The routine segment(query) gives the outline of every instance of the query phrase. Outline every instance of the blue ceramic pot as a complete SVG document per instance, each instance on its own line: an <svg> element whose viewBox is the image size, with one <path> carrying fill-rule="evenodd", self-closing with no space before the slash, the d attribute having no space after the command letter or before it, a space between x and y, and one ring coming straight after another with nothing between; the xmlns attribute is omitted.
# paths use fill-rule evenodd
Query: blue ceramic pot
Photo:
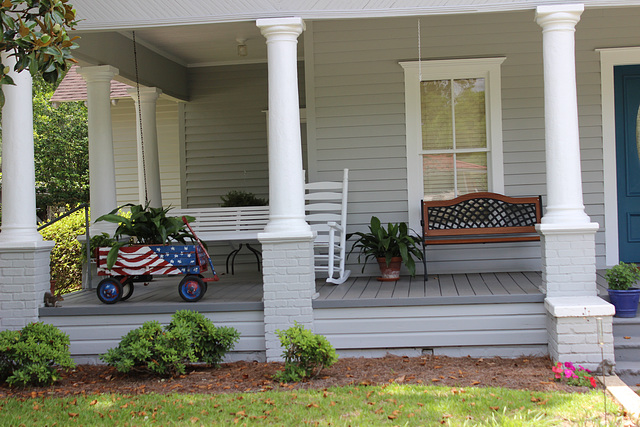
<svg viewBox="0 0 640 427"><path fill-rule="evenodd" d="M610 301L615 306L615 317L631 318L636 317L636 315L640 298L640 288L631 288L626 290L616 290L608 289Z"/></svg>

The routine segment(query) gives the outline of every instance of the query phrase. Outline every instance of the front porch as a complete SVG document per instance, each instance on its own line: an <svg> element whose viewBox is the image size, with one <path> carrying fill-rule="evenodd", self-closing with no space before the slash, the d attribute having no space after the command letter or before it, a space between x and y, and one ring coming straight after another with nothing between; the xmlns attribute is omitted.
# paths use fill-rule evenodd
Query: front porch
<svg viewBox="0 0 640 427"><path fill-rule="evenodd" d="M373 277L355 277L338 286L325 284L323 279L316 280L316 290L319 295L313 302L315 332L326 336L341 355L383 355L388 351L416 355L424 352L462 356L547 354L546 312L544 306L544 295L538 290L541 280L540 272L511 272L505 273L433 274L425 284L420 276L413 278L404 275L398 282L379 282ZM167 324L175 310L190 309L206 314L218 326L233 326L241 332L241 339L228 360L249 359L265 360L263 290L262 279L257 272L233 275L222 275L220 282L211 282L206 296L198 303L183 303L177 292L178 277L160 277L147 286L138 283L130 300L111 305L102 304L97 298L94 290L85 290L70 294L55 308L44 307L39 310L40 320L57 326L71 336L71 351L78 362L95 363L98 355L117 345L122 335L151 319ZM599 293L606 292L603 283L603 271L598 271Z"/></svg>

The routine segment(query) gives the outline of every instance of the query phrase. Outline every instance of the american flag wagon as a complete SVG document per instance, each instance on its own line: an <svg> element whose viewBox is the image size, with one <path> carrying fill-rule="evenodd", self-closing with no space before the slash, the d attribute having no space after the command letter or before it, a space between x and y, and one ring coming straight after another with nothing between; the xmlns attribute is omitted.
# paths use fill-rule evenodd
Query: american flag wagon
<svg viewBox="0 0 640 427"><path fill-rule="evenodd" d="M103 303L110 304L127 300L133 293L135 281L149 281L148 276L159 275L185 275L178 286L178 293L183 300L189 302L199 301L207 291L207 282L219 280L209 256L201 242L196 238L197 244L141 245L124 246L119 249L118 256L115 263L111 269L107 268L107 257L111 247L101 247L97 249L97 274L101 276L110 276L99 282L97 289L97 296ZM206 278L200 273L207 271L209 265L214 276Z"/></svg>

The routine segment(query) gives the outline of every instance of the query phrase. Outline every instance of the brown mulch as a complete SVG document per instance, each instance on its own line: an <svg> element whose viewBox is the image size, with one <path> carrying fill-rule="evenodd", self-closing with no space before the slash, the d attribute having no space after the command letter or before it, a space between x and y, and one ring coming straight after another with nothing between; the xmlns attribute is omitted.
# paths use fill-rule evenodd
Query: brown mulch
<svg viewBox="0 0 640 427"><path fill-rule="evenodd" d="M322 389L333 386L386 384L392 382L408 384L428 384L457 387L500 387L538 391L553 391L584 392L586 388L568 386L554 381L549 357L523 357L515 359L489 358L455 358L442 356L402 357L389 355L382 358L341 358L335 365L322 371L318 377L309 381L292 384L280 384L271 379L275 372L282 369L282 363L236 362L223 364L218 368L188 366L186 374L175 378L161 378L143 373L127 375L119 373L113 368L102 365L79 365L74 370L64 374L62 379L53 386L36 388L16 389L0 386L0 397L15 396L21 397L52 396L62 396L75 394L120 393L127 395L146 393L221 393L318 388Z"/></svg>

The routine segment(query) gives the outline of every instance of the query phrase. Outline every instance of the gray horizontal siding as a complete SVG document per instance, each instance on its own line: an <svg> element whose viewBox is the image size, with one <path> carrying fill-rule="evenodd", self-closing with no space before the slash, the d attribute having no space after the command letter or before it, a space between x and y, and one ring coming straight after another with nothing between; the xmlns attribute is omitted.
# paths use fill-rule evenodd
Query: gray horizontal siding
<svg viewBox="0 0 640 427"><path fill-rule="evenodd" d="M349 231L363 230L373 214L385 221L407 221L406 205L407 189L403 73L398 61L417 60L417 18L394 18L389 19L342 21L318 21L313 23L306 50L314 82L309 81L308 115L315 126L311 133L310 171L319 179L329 179L343 168L350 168ZM522 12L421 17L421 43L422 59L462 58L500 56L507 58L502 66L503 144L505 193L512 196L546 194L542 44L541 28L533 21L533 11ZM587 214L602 226L596 240L597 265L604 266L604 211L599 59L596 47L640 46L640 34L637 30L640 7L585 10L576 32L576 56L584 202ZM499 246L475 245L441 248L430 251L431 266L434 272L447 272L528 269L540 269L538 244L512 244ZM359 266L351 265L353 271L359 273Z"/></svg>
<svg viewBox="0 0 640 427"><path fill-rule="evenodd" d="M118 205L129 203L139 203L138 180L136 125L136 116L133 99L121 99L116 106L112 108L112 125L114 144L114 153L116 173L116 192ZM164 206L181 206L181 200L179 150L178 110L176 102L159 98L157 104L156 116L158 141L158 152L160 168L162 197Z"/></svg>
<svg viewBox="0 0 640 427"><path fill-rule="evenodd" d="M268 198L267 117L265 111L268 107L267 64L195 68L189 69L192 86L191 101L184 106L185 136L185 191L182 202L185 207L206 207L219 206L223 195L232 190L239 190L251 192L262 198ZM304 100L304 89L301 89L301 99ZM301 79L300 87L304 88L304 79Z"/></svg>
<svg viewBox="0 0 640 427"><path fill-rule="evenodd" d="M544 306L539 303L512 303L508 304L418 306L414 307L372 307L341 309L314 309L314 325L316 333L326 336L338 352L344 350L383 348L429 348L466 346L543 345L547 343Z"/></svg>
<svg viewBox="0 0 640 427"><path fill-rule="evenodd" d="M131 330L140 327L145 321L156 320L163 324L168 324L171 320L172 313L152 313L146 314L90 315L54 316L40 315L40 321L54 325L70 336L71 343L70 350L72 356L76 358L85 358L103 354L110 348L116 347L123 336ZM200 310L201 313L211 320L217 326L228 326L236 328L241 334L240 340L234 348L233 352L264 352L264 324L262 311L210 312Z"/></svg>

